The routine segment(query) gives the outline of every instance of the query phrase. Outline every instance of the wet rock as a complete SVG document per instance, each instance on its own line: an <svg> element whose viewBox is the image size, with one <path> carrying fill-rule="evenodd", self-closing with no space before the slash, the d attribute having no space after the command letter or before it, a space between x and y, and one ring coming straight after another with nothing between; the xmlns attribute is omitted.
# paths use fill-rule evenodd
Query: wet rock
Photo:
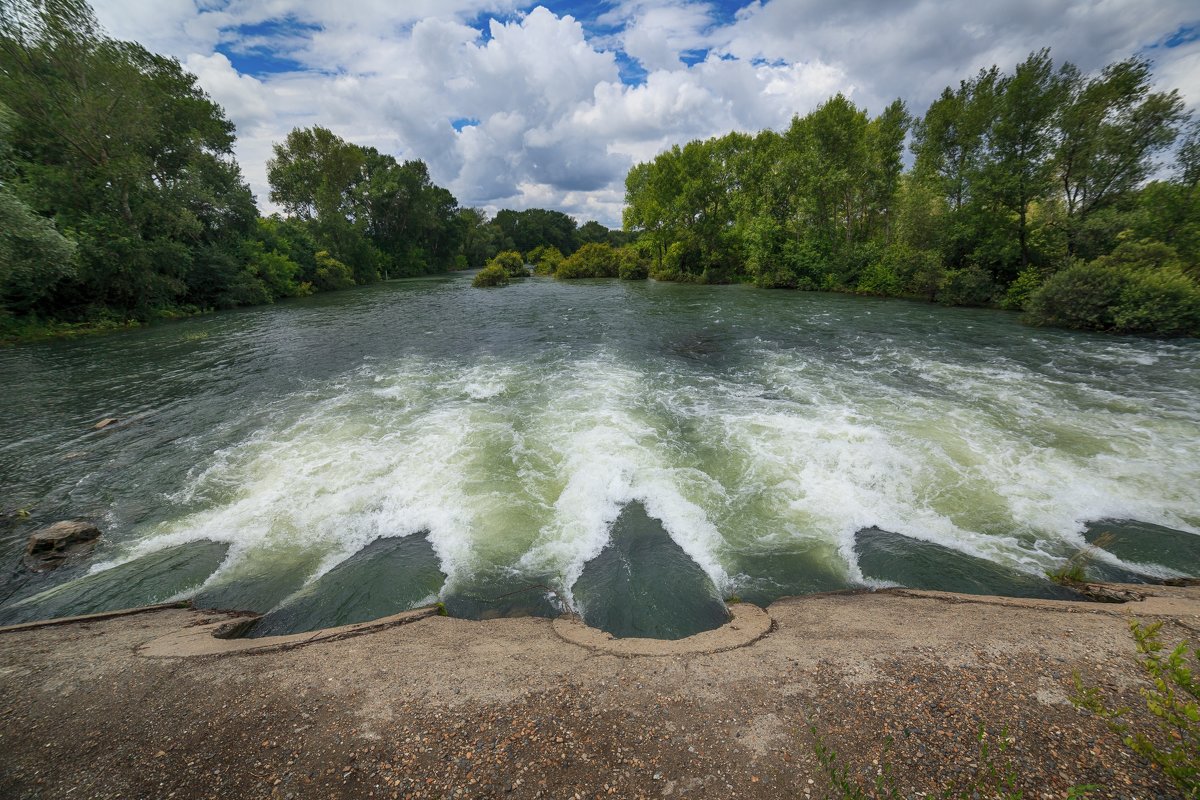
<svg viewBox="0 0 1200 800"><path fill-rule="evenodd" d="M632 637L666 639L678 639L719 627L729 620L728 610L707 574L671 537L659 520L649 517L642 503L634 502L625 507L613 526L608 546L595 558L588 562L572 590L586 623L620 638Z"/></svg>
<svg viewBox="0 0 1200 800"><path fill-rule="evenodd" d="M249 633L250 637L290 634L368 621L398 613L435 599L445 580L437 557L426 535L415 534L407 537L386 537L377 539L289 598L261 619Z"/></svg>
<svg viewBox="0 0 1200 800"><path fill-rule="evenodd" d="M553 576L525 573L514 567L508 566L481 572L447 590L443 599L447 614L457 618L481 620L530 616L552 618L563 613L563 604L555 594Z"/></svg>
<svg viewBox="0 0 1200 800"><path fill-rule="evenodd" d="M100 530L90 523L81 521L62 521L36 531L31 536L27 545L23 561L26 568L35 572L43 572L56 569L68 560L88 555L94 547L101 534Z"/></svg>
<svg viewBox="0 0 1200 800"><path fill-rule="evenodd" d="M143 606L166 601L194 590L216 570L227 555L229 544L201 540L160 550L100 572L82 576L0 608L0 626L67 616L90 614Z"/></svg>
<svg viewBox="0 0 1200 800"><path fill-rule="evenodd" d="M1053 583L1042 576L1029 574L931 542L923 541L873 527L858 531L855 538L855 551L864 577L895 583L909 588L975 594L1069 600L1079 599L1073 591Z"/></svg>
<svg viewBox="0 0 1200 800"><path fill-rule="evenodd" d="M1107 519L1088 523L1084 534L1087 542L1112 554L1134 570L1144 565L1144 572L1161 574L1163 568L1180 573L1184 576L1200 577L1200 535L1134 520L1121 520ZM1094 579L1107 581L1132 582L1125 575L1095 574Z"/></svg>

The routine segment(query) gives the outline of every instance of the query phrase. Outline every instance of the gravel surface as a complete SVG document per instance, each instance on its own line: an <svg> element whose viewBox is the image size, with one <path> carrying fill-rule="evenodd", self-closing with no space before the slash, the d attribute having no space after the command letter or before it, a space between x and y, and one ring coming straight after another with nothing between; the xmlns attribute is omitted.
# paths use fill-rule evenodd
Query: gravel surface
<svg viewBox="0 0 1200 800"><path fill-rule="evenodd" d="M514 619L477 622L435 617L335 641L233 655L151 658L137 653L145 643L221 616L187 609L163 609L131 616L0 633L0 798L13 798L705 797L718 798L837 797L815 754L813 728L851 779L868 787L881 770L891 769L903 797L940 797L944 790L965 791L989 763L1012 773L1025 798L1063 798L1072 785L1099 784L1093 798L1167 798L1180 796L1097 719L1074 708L1068 700L1075 672L1126 705L1138 707L1140 681L1126 622L1132 607L986 600L891 591L789 599L771 605L772 632L747 646L722 652L623 657L563 640L546 619ZM1166 637L1200 639L1200 588L1161 589L1171 602ZM980 730L993 756L981 759Z"/></svg>

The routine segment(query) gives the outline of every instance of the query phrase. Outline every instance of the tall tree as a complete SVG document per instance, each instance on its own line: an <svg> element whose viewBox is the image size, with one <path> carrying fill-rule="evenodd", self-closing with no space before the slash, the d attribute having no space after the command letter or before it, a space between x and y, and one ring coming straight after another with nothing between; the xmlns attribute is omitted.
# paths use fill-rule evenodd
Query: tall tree
<svg viewBox="0 0 1200 800"><path fill-rule="evenodd" d="M232 157L233 126L177 61L153 54L136 44L113 40L103 33L88 6L79 0L0 0L0 89L18 117L13 134L16 173L22 197L33 210L75 230L80 244L78 278L56 286L53 304L77 314L96 304L145 315L154 308L185 302L215 303L210 272L237 272L244 262L238 250L254 224L254 202Z"/></svg>
<svg viewBox="0 0 1200 800"><path fill-rule="evenodd" d="M984 196L1015 218L1021 270L1030 264L1029 217L1031 204L1050 195L1054 168L1055 136L1054 122L1065 95L1065 84L1055 73L1048 49L1044 49L1032 54L1001 81L995 119L987 135L987 150L978 182ZM1016 273L999 274L995 277L1007 280L1014 278Z"/></svg>
<svg viewBox="0 0 1200 800"><path fill-rule="evenodd" d="M1076 248L1076 233L1090 215L1126 196L1146 179L1153 165L1151 157L1172 145L1187 115L1179 92L1151 92L1151 64L1143 58L1134 58L1106 66L1099 75L1089 78L1072 65L1066 63L1061 71L1066 96L1059 119L1060 139L1056 155L1056 168L1068 219L1068 247L1072 254Z"/></svg>

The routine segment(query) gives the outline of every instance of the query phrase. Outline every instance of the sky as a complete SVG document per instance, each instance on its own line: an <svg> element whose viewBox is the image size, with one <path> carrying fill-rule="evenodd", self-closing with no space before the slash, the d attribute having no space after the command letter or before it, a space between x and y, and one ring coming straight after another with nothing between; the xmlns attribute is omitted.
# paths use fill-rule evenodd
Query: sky
<svg viewBox="0 0 1200 800"><path fill-rule="evenodd" d="M274 144L294 128L321 125L353 142L428 164L434 181L450 189L462 205L488 209L545 207L618 228L628 167L676 144L738 130L780 129L839 91L875 115L898 96L918 115L942 89L994 64L1009 71L1032 51L1050 46L1054 58L1090 71L1137 54L1152 59L1159 88L1179 88L1189 108L1200 111L1200 7L1192 0L826 0L613 0L607 2L483 0L93 0L95 12L110 34L178 58L238 127L238 160L262 209L271 211L265 168Z"/></svg>

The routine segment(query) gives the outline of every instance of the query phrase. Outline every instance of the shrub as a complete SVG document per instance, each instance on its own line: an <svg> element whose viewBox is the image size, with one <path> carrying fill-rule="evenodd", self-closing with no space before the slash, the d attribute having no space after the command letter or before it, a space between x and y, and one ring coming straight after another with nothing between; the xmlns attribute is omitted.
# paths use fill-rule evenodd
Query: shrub
<svg viewBox="0 0 1200 800"><path fill-rule="evenodd" d="M1039 269L1031 267L1020 272L1015 280L1009 286L1000 302L1001 309L1020 311L1027 308L1032 296L1042 285L1045 278Z"/></svg>
<svg viewBox="0 0 1200 800"><path fill-rule="evenodd" d="M475 287L486 287L505 286L510 283L510 277L507 271L500 265L494 263L490 263L476 274L471 285Z"/></svg>
<svg viewBox="0 0 1200 800"><path fill-rule="evenodd" d="M1165 336L1200 335L1200 286L1184 275L1176 265L1158 270L1140 270L1131 274L1129 283L1122 294L1114 319L1116 330L1129 333L1147 333Z"/></svg>
<svg viewBox="0 0 1200 800"><path fill-rule="evenodd" d="M604 278L619 277L619 259L616 251L606 243L589 243L584 245L561 264L555 272L555 277L565 279L588 278Z"/></svg>
<svg viewBox="0 0 1200 800"><path fill-rule="evenodd" d="M1181 265L1171 248L1158 242L1124 242L1110 254L1086 263L1077 262L1053 276L1030 297L1028 305L1030 320L1036 323L1120 333L1143 333L1170 336L1200 334L1200 287L1183 273Z"/></svg>
<svg viewBox="0 0 1200 800"><path fill-rule="evenodd" d="M632 247L627 246L619 248L616 252L618 260L618 276L624 280L645 280L649 274L648 264L642 259L640 254Z"/></svg>
<svg viewBox="0 0 1200 800"><path fill-rule="evenodd" d="M992 301L996 288L990 274L981 268L974 266L947 271L942 279L937 298L942 304L958 306L986 306Z"/></svg>
<svg viewBox="0 0 1200 800"><path fill-rule="evenodd" d="M892 264L885 261L874 261L860 271L857 284L854 291L859 294L869 294L887 297L899 294L901 285L901 281Z"/></svg>
<svg viewBox="0 0 1200 800"><path fill-rule="evenodd" d="M485 267L495 266L505 271L506 275L511 278L527 277L529 273L525 265L525 260L518 251L511 250L501 252L488 261Z"/></svg>
<svg viewBox="0 0 1200 800"><path fill-rule="evenodd" d="M353 273L350 267L334 258L326 251L322 250L315 253L314 258L316 263L313 284L319 291L330 291L348 288L355 285Z"/></svg>
<svg viewBox="0 0 1200 800"><path fill-rule="evenodd" d="M553 275L564 260L564 256L558 248L550 245L540 245L529 252L526 257L534 266L534 275Z"/></svg>

